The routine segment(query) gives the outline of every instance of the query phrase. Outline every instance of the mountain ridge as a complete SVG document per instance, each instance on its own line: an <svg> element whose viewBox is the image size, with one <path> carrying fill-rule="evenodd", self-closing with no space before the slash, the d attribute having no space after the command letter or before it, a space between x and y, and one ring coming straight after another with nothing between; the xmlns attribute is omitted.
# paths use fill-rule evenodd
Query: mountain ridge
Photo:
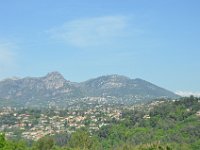
<svg viewBox="0 0 200 150"><path fill-rule="evenodd" d="M17 79L12 79L4 80L0 81L0 100L13 100L16 102L20 102L23 104L38 102L43 102L45 103L51 101L55 101L59 103L64 102L69 103L75 99L78 101L86 97L91 97L89 98L96 97L113 97L116 101L120 100L125 102L125 100L130 102L135 101L144 101L159 98L176 98L179 96L172 92L139 78L133 79L125 76L114 74L110 75L106 75L90 79L83 82L72 82L64 78L63 75L56 71L54 71L42 77L28 77Z"/></svg>

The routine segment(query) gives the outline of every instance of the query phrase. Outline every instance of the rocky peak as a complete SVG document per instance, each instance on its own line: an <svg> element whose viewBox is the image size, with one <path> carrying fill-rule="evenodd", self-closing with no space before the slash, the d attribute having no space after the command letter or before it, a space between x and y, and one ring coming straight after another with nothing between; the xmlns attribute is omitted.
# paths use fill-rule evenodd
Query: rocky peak
<svg viewBox="0 0 200 150"><path fill-rule="evenodd" d="M126 84L130 79L127 77L119 75L113 74L114 75L109 75L103 76L93 79L86 81L85 84L90 87L97 88L105 89L118 88L125 86Z"/></svg>
<svg viewBox="0 0 200 150"><path fill-rule="evenodd" d="M108 89L113 88L119 88L125 86L127 81L129 80L129 78L124 76L114 74L112 75L105 76L104 81L104 85L103 83L102 88Z"/></svg>
<svg viewBox="0 0 200 150"><path fill-rule="evenodd" d="M48 73L45 77L46 78L50 80L60 79L64 79L65 78L61 75L63 74L59 74L61 73L55 71L55 72Z"/></svg>
<svg viewBox="0 0 200 150"><path fill-rule="evenodd" d="M48 73L43 79L43 80L45 83L47 89L57 89L63 87L65 82L66 82L66 81L62 75L58 72L50 72L52 73Z"/></svg>
<svg viewBox="0 0 200 150"><path fill-rule="evenodd" d="M105 76L108 80L117 81L121 81L127 80L131 79L125 76L114 74L106 76Z"/></svg>

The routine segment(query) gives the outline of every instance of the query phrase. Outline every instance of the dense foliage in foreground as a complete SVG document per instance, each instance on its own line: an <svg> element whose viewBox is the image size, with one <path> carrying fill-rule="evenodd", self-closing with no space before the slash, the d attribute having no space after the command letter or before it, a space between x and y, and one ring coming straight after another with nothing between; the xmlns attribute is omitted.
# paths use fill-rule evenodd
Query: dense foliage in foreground
<svg viewBox="0 0 200 150"><path fill-rule="evenodd" d="M4 134L0 134L0 150L83 150L101 150L105 149L107 150L111 149L116 150L191 150L199 150L200 146L200 116L197 115L197 112L200 111L200 99L192 97L189 98L183 98L179 101L171 102L173 101L167 101L155 106L151 110L145 109L124 110L122 114L122 121L117 121L113 120L113 124L111 125L102 127L98 132L91 134L85 129L80 129L70 135L66 134L58 136L50 137L44 137L37 141L38 142L28 143L24 141L16 141L6 140Z"/></svg>

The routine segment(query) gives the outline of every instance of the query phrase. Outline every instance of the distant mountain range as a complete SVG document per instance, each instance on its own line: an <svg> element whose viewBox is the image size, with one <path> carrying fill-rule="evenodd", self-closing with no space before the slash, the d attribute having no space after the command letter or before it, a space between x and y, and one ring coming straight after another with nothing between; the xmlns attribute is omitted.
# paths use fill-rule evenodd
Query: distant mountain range
<svg viewBox="0 0 200 150"><path fill-rule="evenodd" d="M78 101L85 98L89 99L93 98L104 98L105 103L107 98L112 98L116 101L120 100L120 103L125 102L145 101L154 99L159 98L176 98L179 96L172 92L165 89L159 87L151 83L141 79L131 79L127 77L119 75L111 75L103 76L85 81L80 83L75 82L71 82L67 80L58 72L52 72L43 77L28 77L20 79L16 78L11 78L0 81L0 99L1 105L16 104L23 106L24 105L31 105L33 104L38 105L42 104L46 105L52 102L62 105L62 103L70 103L75 100Z"/></svg>

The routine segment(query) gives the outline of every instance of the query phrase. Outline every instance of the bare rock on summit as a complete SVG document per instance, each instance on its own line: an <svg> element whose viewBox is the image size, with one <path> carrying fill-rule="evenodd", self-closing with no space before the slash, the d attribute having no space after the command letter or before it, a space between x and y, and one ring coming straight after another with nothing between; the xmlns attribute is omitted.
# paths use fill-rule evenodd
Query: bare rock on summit
<svg viewBox="0 0 200 150"><path fill-rule="evenodd" d="M65 83L67 82L62 75L58 72L51 72L53 73L49 73L42 79L45 85L46 89L58 89L64 87Z"/></svg>

